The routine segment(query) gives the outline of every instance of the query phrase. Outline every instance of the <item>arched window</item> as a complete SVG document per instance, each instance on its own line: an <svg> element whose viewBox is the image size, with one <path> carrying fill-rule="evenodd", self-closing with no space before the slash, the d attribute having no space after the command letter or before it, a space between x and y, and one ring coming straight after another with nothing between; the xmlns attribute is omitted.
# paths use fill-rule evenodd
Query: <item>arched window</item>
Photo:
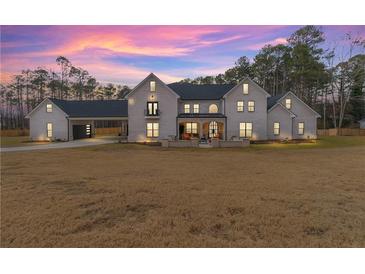
<svg viewBox="0 0 365 274"><path fill-rule="evenodd" d="M218 106L215 104L211 104L209 107L209 113L217 113L218 111Z"/></svg>
<svg viewBox="0 0 365 274"><path fill-rule="evenodd" d="M209 138L214 138L219 136L218 129L218 125L216 121L211 121L209 124Z"/></svg>

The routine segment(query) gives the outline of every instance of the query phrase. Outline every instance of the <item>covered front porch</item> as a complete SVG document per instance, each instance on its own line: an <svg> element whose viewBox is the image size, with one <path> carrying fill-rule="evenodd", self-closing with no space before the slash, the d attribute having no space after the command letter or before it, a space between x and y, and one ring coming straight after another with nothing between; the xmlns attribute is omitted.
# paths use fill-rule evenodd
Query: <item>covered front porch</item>
<svg viewBox="0 0 365 274"><path fill-rule="evenodd" d="M225 140L225 123L226 117L215 117L190 117L178 118L178 136L179 140L204 139L216 139Z"/></svg>

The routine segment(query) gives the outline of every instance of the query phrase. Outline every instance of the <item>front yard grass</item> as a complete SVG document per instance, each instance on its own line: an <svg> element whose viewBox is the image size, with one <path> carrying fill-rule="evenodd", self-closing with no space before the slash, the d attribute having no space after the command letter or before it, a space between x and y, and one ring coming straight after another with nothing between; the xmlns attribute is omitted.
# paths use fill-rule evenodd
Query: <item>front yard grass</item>
<svg viewBox="0 0 365 274"><path fill-rule="evenodd" d="M29 136L22 136L12 137L0 136L1 146L2 147L15 147L33 145L43 144L47 144L50 142L34 142L30 141Z"/></svg>
<svg viewBox="0 0 365 274"><path fill-rule="evenodd" d="M317 140L313 140L313 142L304 143L281 143L259 144L251 144L250 148L254 150L261 150L284 149L297 149L332 148L350 147L355 146L365 146L365 136L322 136Z"/></svg>
<svg viewBox="0 0 365 274"><path fill-rule="evenodd" d="M127 144L115 144L81 148L9 153L1 153L1 247L365 247L365 197L364 182L365 144L364 137L326 137L314 144L256 145L243 149L166 149L159 147Z"/></svg>

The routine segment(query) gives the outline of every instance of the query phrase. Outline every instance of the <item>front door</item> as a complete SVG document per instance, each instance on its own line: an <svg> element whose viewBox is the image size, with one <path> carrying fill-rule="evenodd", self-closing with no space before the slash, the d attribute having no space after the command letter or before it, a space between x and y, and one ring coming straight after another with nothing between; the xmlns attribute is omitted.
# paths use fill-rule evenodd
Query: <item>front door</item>
<svg viewBox="0 0 365 274"><path fill-rule="evenodd" d="M218 129L218 123L215 121L213 121L209 123L209 130L208 134L209 138L215 138L219 136Z"/></svg>

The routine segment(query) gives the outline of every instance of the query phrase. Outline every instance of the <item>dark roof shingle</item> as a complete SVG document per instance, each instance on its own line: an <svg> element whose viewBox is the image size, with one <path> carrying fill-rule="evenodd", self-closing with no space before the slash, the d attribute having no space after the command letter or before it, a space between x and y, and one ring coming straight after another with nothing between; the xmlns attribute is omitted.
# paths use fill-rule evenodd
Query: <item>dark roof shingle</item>
<svg viewBox="0 0 365 274"><path fill-rule="evenodd" d="M220 99L229 91L236 85L234 84L204 84L200 85L187 83L173 83L168 85L169 89L170 88L178 94L182 100L216 100Z"/></svg>
<svg viewBox="0 0 365 274"><path fill-rule="evenodd" d="M128 117L128 100L92 100L76 101L72 101L56 99L49 99L60 108L67 114L71 117Z"/></svg>
<svg viewBox="0 0 365 274"><path fill-rule="evenodd" d="M269 109L275 105L286 93L282 93L282 94L277 95L267 98L267 109Z"/></svg>

